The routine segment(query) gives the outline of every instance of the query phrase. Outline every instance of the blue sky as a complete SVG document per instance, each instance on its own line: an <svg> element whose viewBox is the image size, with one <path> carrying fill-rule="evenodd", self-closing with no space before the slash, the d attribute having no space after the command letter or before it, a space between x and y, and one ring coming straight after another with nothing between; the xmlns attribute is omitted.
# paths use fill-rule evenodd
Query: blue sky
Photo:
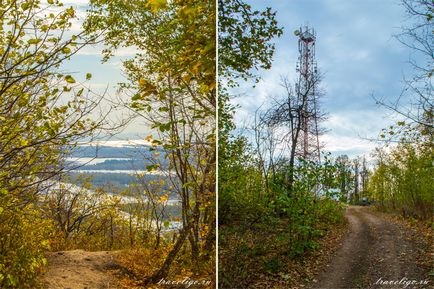
<svg viewBox="0 0 434 289"><path fill-rule="evenodd" d="M277 11L277 19L280 26L284 27L284 34L276 42L276 51L272 68L267 71L261 71L262 80L253 88L248 84L243 84L237 93L242 94L233 101L241 106L236 115L236 121L241 126L248 124L254 111L271 97L280 95L283 91L279 84L280 75L295 79L295 68L298 55L297 46L297 37L292 33L298 28L307 24L315 29L317 34L316 51L318 67L324 74L322 85L326 93L322 101L322 108L329 114L329 118L323 125L329 132L320 139L334 155L347 154L351 156L369 153L377 145L363 139L378 136L381 129L392 123L395 118L387 111L377 106L371 96L384 97L392 101L401 92L403 76L411 74L411 68L408 62L411 56L410 51L396 40L393 36L401 31L405 18L404 10L399 0L299 0L249 1L255 9L264 9L267 5Z"/></svg>

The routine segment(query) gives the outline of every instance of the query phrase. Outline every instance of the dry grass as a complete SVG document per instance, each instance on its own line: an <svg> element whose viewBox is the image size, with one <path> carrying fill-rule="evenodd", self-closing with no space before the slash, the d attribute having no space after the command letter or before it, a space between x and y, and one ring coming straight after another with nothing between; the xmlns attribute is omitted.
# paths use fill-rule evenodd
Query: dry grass
<svg viewBox="0 0 434 289"><path fill-rule="evenodd" d="M171 247L156 249L135 249L122 251L118 256L116 261L117 265L111 270L119 281L119 288L145 288L141 285L144 280L152 275L161 266L165 258ZM215 288L215 260L210 260L209 262L202 264L198 274L194 274L192 269L193 265L191 261L188 252L183 251L173 263L170 269L169 275L166 280L180 281L189 278L192 280L208 280L212 283L208 286L191 286L188 288ZM183 288L182 285L173 286L153 284L148 286L148 288Z"/></svg>

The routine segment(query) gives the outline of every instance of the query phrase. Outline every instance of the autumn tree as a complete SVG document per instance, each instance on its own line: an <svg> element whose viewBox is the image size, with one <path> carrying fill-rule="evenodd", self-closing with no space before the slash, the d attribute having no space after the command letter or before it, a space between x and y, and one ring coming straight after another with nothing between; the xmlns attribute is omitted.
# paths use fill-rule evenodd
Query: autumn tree
<svg viewBox="0 0 434 289"><path fill-rule="evenodd" d="M215 2L202 0L172 1L113 1L93 0L86 27L90 35L103 30L103 38L108 48L104 54L109 58L118 47L136 47L138 52L134 58L124 61L124 68L130 82L122 85L122 91L131 95L130 107L147 121L158 136L150 136L154 145L163 148L170 164L168 169L176 174L172 184L176 193L182 201L182 220L183 226L175 243L160 269L143 283L157 282L168 274L170 266L187 239L196 272L199 268L201 262L207 262L213 256L215 239L215 179L216 145L215 129L216 97L215 68L216 58L215 31ZM150 170L159 170L159 166L151 166Z"/></svg>
<svg viewBox="0 0 434 289"><path fill-rule="evenodd" d="M232 88L237 87L243 81L251 81L256 82L260 79L258 72L262 69L270 69L275 49L273 39L282 34L282 28L277 25L276 12L269 8L262 10L254 9L247 1L233 0L218 0L219 7L218 11L219 23L218 27L219 67L218 121L219 137L218 150L219 162L219 240L220 244L219 275L219 286L228 287L241 287L239 271L232 270L231 262L232 256L224 256L234 244L225 242L225 237L224 226L240 225L248 229L259 220L266 210L267 206L264 202L267 193L264 189L264 180L261 172L266 168L265 163L259 164L255 154L255 150L246 136L238 135L234 132L236 128L234 117L237 108L232 103L233 95ZM234 265L240 260L234 260ZM236 282L232 283L233 278Z"/></svg>
<svg viewBox="0 0 434 289"><path fill-rule="evenodd" d="M55 241L59 249L74 248L84 244L88 248L107 248L112 249L114 242L113 229L114 225L113 219L120 215L116 208L120 205L120 197L108 195L105 191L99 189L93 189L88 182L81 182L79 186L69 183L59 182L50 187L44 196L41 196L41 201L44 206L44 214L48 219L53 220L56 232L61 234L56 234L59 238ZM107 246L99 244L91 244L89 236L100 237L103 243L107 236L103 236L104 231L109 231Z"/></svg>
<svg viewBox="0 0 434 289"><path fill-rule="evenodd" d="M416 146L409 143L401 143L387 152L384 150L379 149L373 154L376 161L373 173L368 184L368 191L371 197L378 201L378 205L384 210L389 210L408 218L417 218L423 220L427 220L432 217L432 205L433 195L432 188L433 184L432 163L432 146L425 144Z"/></svg>
<svg viewBox="0 0 434 289"><path fill-rule="evenodd" d="M0 188L0 287L12 288L30 286L38 267L44 263L42 252L46 249L50 226L42 218L38 202L41 194L50 185L49 181L64 171L63 160L70 150L74 149L78 140L89 135L104 123L103 115L99 122L90 117L92 112L99 105L101 98L91 97L74 77L62 72L61 64L73 56L84 46L94 41L80 33L74 35L69 31L76 14L72 7L66 8L58 1L47 0L48 4L35 0L9 0L0 2ZM90 79L91 75L87 73L86 78Z"/></svg>

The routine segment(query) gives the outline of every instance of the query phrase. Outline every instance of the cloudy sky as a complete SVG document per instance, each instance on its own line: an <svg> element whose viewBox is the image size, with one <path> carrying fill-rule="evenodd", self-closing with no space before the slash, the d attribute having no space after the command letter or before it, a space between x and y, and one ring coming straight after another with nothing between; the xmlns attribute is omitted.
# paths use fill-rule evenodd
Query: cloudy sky
<svg viewBox="0 0 434 289"><path fill-rule="evenodd" d="M277 19L280 26L284 27L284 34L276 41L276 51L272 69L260 72L262 79L253 89L251 83L243 84L236 94L241 94L233 101L241 106L236 115L236 120L240 127L248 124L252 119L253 112L270 98L281 95L282 91L279 82L280 76L288 76L290 80L295 78L295 68L298 55L297 48L297 37L292 33L298 28L307 24L315 29L317 34L316 51L318 65L324 76L322 85L326 93L322 101L322 109L328 113L329 119L322 125L330 131L320 139L334 155L343 154L356 155L368 153L377 145L364 139L377 137L381 129L392 123L393 119L389 112L376 105L371 95L386 97L391 101L400 93L403 86L402 82L404 75L411 75L411 68L407 61L413 56L409 50L397 41L393 36L401 31L406 19L404 10L399 0L276 0L272 1L254 0L245 0L258 10L270 6L277 11ZM73 74L77 80L84 80L86 72L92 73L93 77L89 84L93 90L101 92L107 88L110 95L116 95L117 84L125 80L121 68L121 60L130 58L136 53L134 49L120 49L115 57L107 63L101 64L101 46L84 48L66 64L63 69ZM144 124L139 122L129 126L117 139L145 137L149 132ZM88 0L68 0L63 2L76 8L80 19L75 24L72 30L80 31L80 22L84 19Z"/></svg>
<svg viewBox="0 0 434 289"><path fill-rule="evenodd" d="M102 63L102 49L105 47L101 44L93 46L87 46L82 49L67 62L62 66L62 70L72 75L78 81L84 82L86 86L96 93L101 94L105 93L107 99L116 99L121 96L123 100L129 97L120 95L117 91L119 82L127 82L122 70L122 60L126 60L132 58L137 51L133 48L121 48L116 52L114 57L105 63ZM142 139L148 135L150 131L143 120L138 119L129 125L119 134L111 138L113 140ZM70 33L79 33L82 29L82 24L86 16L86 12L89 8L88 4L89 0L63 0L65 7L71 6L75 8L77 18L73 23ZM117 109L112 113L111 118L116 121L129 114L127 110L121 110ZM91 73L93 78L89 81L85 81L86 73Z"/></svg>
<svg viewBox="0 0 434 289"><path fill-rule="evenodd" d="M102 57L101 55L102 45L90 46L85 47L72 57L70 61L65 63L63 69L74 74L75 77L79 80L84 80L87 72L92 73L92 81L89 82L93 89L105 89L107 86L112 89L114 89L117 83L124 80L121 69L120 59L133 56L135 51L131 49L123 49L119 52L119 56L104 64L101 63ZM63 0L65 7L73 6L76 11L77 20L73 22L72 33L79 33L82 29L81 25L86 16L86 11L88 8L88 0Z"/></svg>
<svg viewBox="0 0 434 289"><path fill-rule="evenodd" d="M410 51L392 36L400 32L406 18L399 0L277 0L273 1L251 0L250 2L255 9L262 9L269 6L277 11L277 20L284 29L284 34L276 41L276 51L272 68L268 71L261 71L262 80L252 89L250 84L244 84L237 92L242 95L233 101L241 106L236 116L237 123L241 126L248 124L254 111L271 97L281 95L283 91L279 84L280 75L294 79L298 50L297 37L292 33L298 28L307 24L315 29L317 34L316 51L318 67L324 74L322 85L326 93L322 101L322 109L329 113L329 118L323 125L329 132L320 139L334 155L343 154L355 155L366 154L377 145L363 139L378 136L381 129L392 123L392 115L377 105L371 96L384 97L392 100L401 92L403 76L412 74L408 62L411 56Z"/></svg>

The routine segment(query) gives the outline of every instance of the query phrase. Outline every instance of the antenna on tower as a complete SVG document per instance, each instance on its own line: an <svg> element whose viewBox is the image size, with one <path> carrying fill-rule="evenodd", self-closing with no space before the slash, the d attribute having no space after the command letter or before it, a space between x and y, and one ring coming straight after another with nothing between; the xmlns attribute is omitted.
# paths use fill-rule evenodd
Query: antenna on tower
<svg viewBox="0 0 434 289"><path fill-rule="evenodd" d="M296 87L296 92L300 103L303 103L302 114L303 141L301 145L301 151L304 159L320 162L320 149L318 123L318 111L316 84L318 77L317 63L315 56L315 52L316 34L314 29L306 25L293 33L298 37L298 47L299 55L296 67L296 70L298 74L298 84Z"/></svg>

